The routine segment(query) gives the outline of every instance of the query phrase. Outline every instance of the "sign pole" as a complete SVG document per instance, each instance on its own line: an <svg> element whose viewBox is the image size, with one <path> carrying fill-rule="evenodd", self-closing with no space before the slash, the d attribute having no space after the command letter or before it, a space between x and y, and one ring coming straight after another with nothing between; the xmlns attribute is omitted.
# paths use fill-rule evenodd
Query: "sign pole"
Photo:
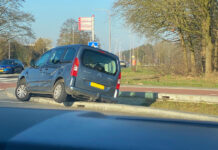
<svg viewBox="0 0 218 150"><path fill-rule="evenodd" d="M94 17L96 16L92 15L91 19L92 17L92 41L95 41L95 36L94 23Z"/></svg>

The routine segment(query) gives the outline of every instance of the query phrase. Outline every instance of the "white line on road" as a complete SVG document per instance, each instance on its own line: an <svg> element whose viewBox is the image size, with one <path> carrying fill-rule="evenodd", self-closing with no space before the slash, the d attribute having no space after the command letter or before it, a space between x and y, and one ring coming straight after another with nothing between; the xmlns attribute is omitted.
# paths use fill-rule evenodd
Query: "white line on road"
<svg viewBox="0 0 218 150"><path fill-rule="evenodd" d="M7 101L0 101L0 103L18 103L16 104L21 103L25 103L23 102L19 102Z"/></svg>
<svg viewBox="0 0 218 150"><path fill-rule="evenodd" d="M20 75L18 74L0 74L0 77L9 77L13 76L14 77L18 77Z"/></svg>
<svg viewBox="0 0 218 150"><path fill-rule="evenodd" d="M0 78L0 80L17 80L17 78Z"/></svg>
<svg viewBox="0 0 218 150"><path fill-rule="evenodd" d="M218 96L218 94L208 94L211 96Z"/></svg>

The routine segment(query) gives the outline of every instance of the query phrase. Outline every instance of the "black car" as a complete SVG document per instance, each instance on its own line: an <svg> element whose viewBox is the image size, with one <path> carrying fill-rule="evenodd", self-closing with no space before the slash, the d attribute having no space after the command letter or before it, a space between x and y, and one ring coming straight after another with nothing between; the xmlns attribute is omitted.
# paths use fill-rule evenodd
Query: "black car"
<svg viewBox="0 0 218 150"><path fill-rule="evenodd" d="M0 73L12 73L10 74L17 73L21 73L22 71L23 69L24 71L24 66L22 62L16 59L5 59L1 61L0 62Z"/></svg>

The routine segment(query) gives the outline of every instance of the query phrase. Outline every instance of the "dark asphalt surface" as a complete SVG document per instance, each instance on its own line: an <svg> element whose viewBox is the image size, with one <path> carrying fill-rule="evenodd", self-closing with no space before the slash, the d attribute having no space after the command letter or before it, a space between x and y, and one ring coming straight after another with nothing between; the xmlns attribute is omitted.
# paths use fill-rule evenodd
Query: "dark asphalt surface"
<svg viewBox="0 0 218 150"><path fill-rule="evenodd" d="M29 101L30 102L23 102L16 100L18 99L8 97L3 90L1 91L0 92L0 108L6 108L4 107L11 108L23 108L40 109L44 109L67 110L77 110L94 111L96 111L95 110L89 110L85 108L76 108L60 106L56 106L56 105L33 102ZM141 115L135 114L137 115L131 114L133 113L128 114L120 112L111 112L107 110L108 111L102 111L96 110L98 112L108 115L112 115L129 116L135 116L152 117L159 117L157 116L152 116L148 114ZM162 118L161 116L160 118Z"/></svg>

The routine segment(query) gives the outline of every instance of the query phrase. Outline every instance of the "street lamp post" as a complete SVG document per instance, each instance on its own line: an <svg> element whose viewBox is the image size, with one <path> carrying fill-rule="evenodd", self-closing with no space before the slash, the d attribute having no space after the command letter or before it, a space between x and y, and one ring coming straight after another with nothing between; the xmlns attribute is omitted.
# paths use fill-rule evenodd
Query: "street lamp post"
<svg viewBox="0 0 218 150"><path fill-rule="evenodd" d="M109 23L109 52L113 52L111 50L111 15L109 11L108 10Z"/></svg>
<svg viewBox="0 0 218 150"><path fill-rule="evenodd" d="M103 11L107 12L108 16L108 20L109 32L109 38L108 36L109 40L109 52L112 52L111 47L111 15L110 10L104 9L97 9L97 11Z"/></svg>
<svg viewBox="0 0 218 150"><path fill-rule="evenodd" d="M11 46L10 45L10 40L8 40L9 44L8 42L9 46L8 44L8 51L9 49L8 54L8 58L9 60L11 56L10 55L11 51L10 53Z"/></svg>

